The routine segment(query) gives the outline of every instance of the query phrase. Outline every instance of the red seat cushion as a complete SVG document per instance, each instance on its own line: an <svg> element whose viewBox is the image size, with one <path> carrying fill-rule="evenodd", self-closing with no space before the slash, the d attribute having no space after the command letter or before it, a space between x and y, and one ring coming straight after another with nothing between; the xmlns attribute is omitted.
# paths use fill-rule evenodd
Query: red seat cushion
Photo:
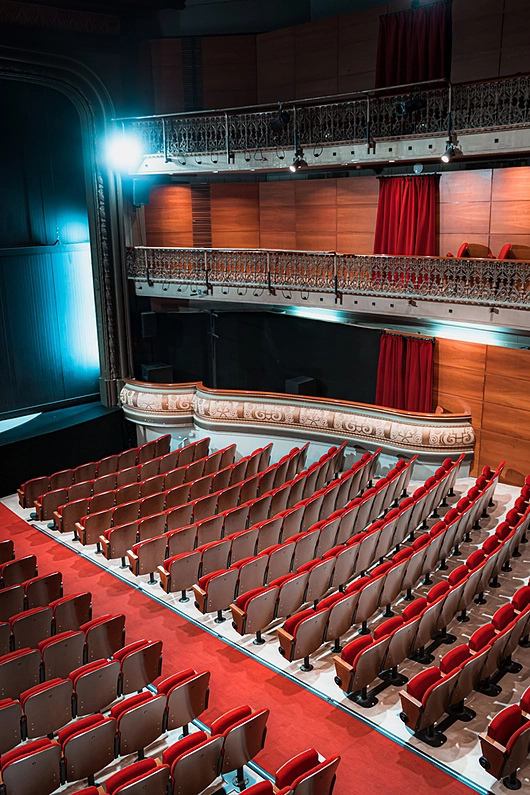
<svg viewBox="0 0 530 795"><path fill-rule="evenodd" d="M3 771L8 764L22 758L51 745L50 739L46 738L41 739L30 742L16 748L1 756L0 761L0 769Z"/></svg>
<svg viewBox="0 0 530 795"><path fill-rule="evenodd" d="M80 630L86 633L92 628L97 625L107 620L116 617L112 614L106 614L95 618L84 624L80 626Z"/></svg>
<svg viewBox="0 0 530 795"><path fill-rule="evenodd" d="M75 721L63 729L58 734L58 739L61 746L63 746L70 739L77 734L88 729L98 725L107 719L103 715L99 714L79 719Z"/></svg>
<svg viewBox="0 0 530 795"><path fill-rule="evenodd" d="M317 606L317 610L320 611L325 609L329 609L334 606L338 602L344 599L344 595L341 591L328 596L320 601Z"/></svg>
<svg viewBox="0 0 530 795"><path fill-rule="evenodd" d="M248 717L252 714L252 709L247 705L243 705L229 711L214 721L211 726L211 735L222 735L236 724Z"/></svg>
<svg viewBox="0 0 530 795"><path fill-rule="evenodd" d="M361 532L356 534L350 538L347 542L347 546L351 546L356 544L360 542L367 534L367 533L363 531Z"/></svg>
<svg viewBox="0 0 530 795"><path fill-rule="evenodd" d="M296 574L286 574L279 577L269 583L269 587L277 587L281 588L283 584L291 580L297 576Z"/></svg>
<svg viewBox="0 0 530 795"><path fill-rule="evenodd" d="M345 593L348 595L354 593L363 589L368 583L372 581L370 576L365 576L356 580L347 587Z"/></svg>
<svg viewBox="0 0 530 795"><path fill-rule="evenodd" d="M432 666L414 676L408 683L407 688L407 693L413 698L421 702L424 695L428 689L442 678L442 675L439 668L435 666Z"/></svg>
<svg viewBox="0 0 530 795"><path fill-rule="evenodd" d="M429 533L425 533L420 536L413 542L412 547L414 551L420 550L430 543L431 537Z"/></svg>
<svg viewBox="0 0 530 795"><path fill-rule="evenodd" d="M317 558L309 561L303 564L297 569L297 573L299 574L311 571L314 568L323 560L321 558Z"/></svg>
<svg viewBox="0 0 530 795"><path fill-rule="evenodd" d="M393 567L394 563L393 561L388 561L388 562L381 564L372 570L370 576L373 578L375 578L386 573Z"/></svg>
<svg viewBox="0 0 530 795"><path fill-rule="evenodd" d="M497 631L503 631L516 617L514 605L509 603L502 606L496 611L491 620L491 622Z"/></svg>
<svg viewBox="0 0 530 795"><path fill-rule="evenodd" d="M442 532L447 528L447 525L445 521L439 521L430 529L429 533L431 537L435 537L436 536Z"/></svg>
<svg viewBox="0 0 530 795"><path fill-rule="evenodd" d="M448 578L448 582L451 587L453 587L461 582L469 575L469 570L466 565L463 565L458 567L452 571Z"/></svg>
<svg viewBox="0 0 530 795"><path fill-rule="evenodd" d="M322 559L325 560L336 556L346 548L344 545L339 545L332 548L323 554Z"/></svg>
<svg viewBox="0 0 530 795"><path fill-rule="evenodd" d="M446 525L452 522L460 516L459 512L454 508L452 508L445 514L444 519L444 523L445 521Z"/></svg>
<svg viewBox="0 0 530 795"><path fill-rule="evenodd" d="M367 648L373 644L373 638L369 635L365 635L355 639L343 648L341 656L343 660L353 667L355 667L355 662L358 656Z"/></svg>
<svg viewBox="0 0 530 795"><path fill-rule="evenodd" d="M526 585L518 589L514 595L512 599L512 603L516 610L523 611L530 603L530 586Z"/></svg>
<svg viewBox="0 0 530 795"><path fill-rule="evenodd" d="M221 569L223 570L218 570L210 573L201 577L198 581L198 585L201 590L207 590L207 587L210 581L218 576L226 573L227 569Z"/></svg>
<svg viewBox="0 0 530 795"><path fill-rule="evenodd" d="M290 785L300 776L317 765L319 761L318 754L314 749L308 749L287 762L276 772L276 786L280 789Z"/></svg>
<svg viewBox="0 0 530 795"><path fill-rule="evenodd" d="M299 624L306 619L311 617L316 614L312 607L295 614L289 618L284 622L283 629L289 634L293 636L295 635L296 629ZM223 733L221 732L215 732L218 733Z"/></svg>
<svg viewBox="0 0 530 795"><path fill-rule="evenodd" d="M513 704L500 711L492 720L488 728L487 733L490 738L501 745L506 747L508 740L521 725L523 718L519 704Z"/></svg>
<svg viewBox="0 0 530 795"><path fill-rule="evenodd" d="M74 688L78 679L83 675L99 668L104 667L109 664L109 661L105 659L94 661L80 667L69 673L68 677L71 679L74 684Z"/></svg>
<svg viewBox="0 0 530 795"><path fill-rule="evenodd" d="M470 571L474 570L480 567L485 560L486 556L483 550L479 549L473 552L469 556L466 561L466 565Z"/></svg>
<svg viewBox="0 0 530 795"><path fill-rule="evenodd" d="M249 601L255 597L269 590L268 586L262 586L248 591L237 598L235 603L238 608L245 611Z"/></svg>
<svg viewBox="0 0 530 795"><path fill-rule="evenodd" d="M113 655L113 659L117 660L121 662L128 654L138 650L149 643L146 639L142 639L127 645L116 651Z"/></svg>
<svg viewBox="0 0 530 795"><path fill-rule="evenodd" d="M471 636L469 640L469 648L473 651L477 652L480 651L487 646L496 635L495 629L491 623L488 623L477 629Z"/></svg>
<svg viewBox="0 0 530 795"><path fill-rule="evenodd" d="M393 564L399 563L405 560L410 558L414 550L411 548L407 548L401 550L393 556L392 560ZM373 576L373 571L372 574Z"/></svg>
<svg viewBox="0 0 530 795"><path fill-rule="evenodd" d="M250 787L245 790L246 795L273 795L273 786L271 782L264 780Z"/></svg>
<svg viewBox="0 0 530 795"><path fill-rule="evenodd" d="M508 522L504 521L496 527L495 533L499 539L504 540L509 536L512 531L512 529Z"/></svg>
<svg viewBox="0 0 530 795"><path fill-rule="evenodd" d="M42 653L48 646L52 645L57 642L61 642L69 637L80 634L78 632L70 630L65 632L54 635L38 643L38 648Z"/></svg>
<svg viewBox="0 0 530 795"><path fill-rule="evenodd" d="M374 641L377 641L391 634L405 623L401 616L396 616L383 623L376 628L373 634Z"/></svg>
<svg viewBox="0 0 530 795"><path fill-rule="evenodd" d="M466 644L462 644L446 653L442 658L439 666L442 673L447 674L460 666L465 662L472 657L469 649Z"/></svg>
<svg viewBox="0 0 530 795"><path fill-rule="evenodd" d="M172 675L163 680L162 682L157 685L157 693L167 695L174 688L196 675L196 670L189 668Z"/></svg>
<svg viewBox="0 0 530 795"><path fill-rule="evenodd" d="M204 731L197 731L181 739L165 750L162 755L162 760L165 764L172 765L177 758L197 747L209 739Z"/></svg>
<svg viewBox="0 0 530 795"><path fill-rule="evenodd" d="M56 678L40 684L28 689L20 694L20 701L23 707L26 701L32 696L37 694L64 681L64 680L60 678Z"/></svg>
<svg viewBox="0 0 530 795"><path fill-rule="evenodd" d="M427 599L420 597L415 599L404 609L402 613L402 617L404 620L406 622L416 617L421 614L428 604Z"/></svg>
<svg viewBox="0 0 530 795"><path fill-rule="evenodd" d="M487 556L493 552L500 546L501 542L496 535L490 535L482 545L482 549Z"/></svg>
<svg viewBox="0 0 530 795"><path fill-rule="evenodd" d="M110 716L114 718L118 721L121 715L129 709L144 703L153 699L153 695L149 691L144 691L121 701L110 709Z"/></svg>
<svg viewBox="0 0 530 795"><path fill-rule="evenodd" d="M429 591L427 595L427 600L430 605L442 596L449 592L450 586L447 581L442 581L433 586Z"/></svg>
<svg viewBox="0 0 530 795"><path fill-rule="evenodd" d="M114 774L107 779L105 783L106 792L112 795L121 786L156 769L157 765L155 759L145 759L132 764Z"/></svg>

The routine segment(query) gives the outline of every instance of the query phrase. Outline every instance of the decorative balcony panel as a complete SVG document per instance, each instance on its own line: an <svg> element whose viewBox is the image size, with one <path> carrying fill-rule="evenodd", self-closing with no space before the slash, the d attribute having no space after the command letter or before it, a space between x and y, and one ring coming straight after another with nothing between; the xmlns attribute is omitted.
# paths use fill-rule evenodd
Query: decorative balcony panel
<svg viewBox="0 0 530 795"><path fill-rule="evenodd" d="M211 290L214 286L267 289L273 294L276 290L391 297L524 309L530 309L530 263L516 260L470 259L439 257L376 256L310 252L253 250L153 248L136 247L127 249L128 277L137 282L183 284Z"/></svg>
<svg viewBox="0 0 530 795"><path fill-rule="evenodd" d="M121 120L126 131L131 130L142 138L144 155L165 158L245 153L249 163L254 160L264 163L263 150L292 150L294 146L294 107L296 106L297 145L301 147L311 147L439 136L446 136L451 110L451 129L455 134L510 129L530 126L530 75L524 75L479 83L437 86L422 85L399 91L391 88L386 96L380 92L363 92L348 101L334 101L330 98L314 104L308 101L284 103L284 108L290 115L290 122L282 132L274 133L269 125L277 114L277 110L221 110L198 114L180 114Z"/></svg>
<svg viewBox="0 0 530 795"><path fill-rule="evenodd" d="M194 425L211 431L228 429L240 433L279 433L303 440L325 438L341 440L346 439L374 448L382 446L390 451L413 452L428 459L444 458L462 453L472 454L475 438L470 415L413 413L345 401L302 397L273 393L209 389L200 383L168 384L146 383L127 379L120 395L121 404L127 418L138 424L172 427Z"/></svg>

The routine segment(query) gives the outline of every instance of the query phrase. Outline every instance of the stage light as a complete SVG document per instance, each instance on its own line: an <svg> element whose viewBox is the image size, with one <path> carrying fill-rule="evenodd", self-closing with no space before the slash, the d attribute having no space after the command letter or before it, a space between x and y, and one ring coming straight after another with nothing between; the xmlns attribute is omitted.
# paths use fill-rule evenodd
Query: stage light
<svg viewBox="0 0 530 795"><path fill-rule="evenodd" d="M276 117L270 122L270 128L274 134L279 134L285 130L288 125L290 121L290 116L288 112L282 110L282 106L280 102L278 113Z"/></svg>
<svg viewBox="0 0 530 795"><path fill-rule="evenodd" d="M136 171L141 164L143 153L143 148L140 139L134 135L123 132L117 132L107 140L106 151L107 163L114 171L130 173Z"/></svg>
<svg viewBox="0 0 530 795"><path fill-rule="evenodd" d="M412 115L416 112L426 108L426 100L420 97L410 97L408 100L397 102L395 110L397 116L402 117Z"/></svg>
<svg viewBox="0 0 530 795"><path fill-rule="evenodd" d="M307 163L304 158L303 150L299 149L294 155L292 164L289 166L289 170L293 173L300 169L307 167Z"/></svg>
<svg viewBox="0 0 530 795"><path fill-rule="evenodd" d="M441 157L441 161L445 163L449 163L454 157L462 154L461 150L449 139L446 142L446 146L445 151Z"/></svg>

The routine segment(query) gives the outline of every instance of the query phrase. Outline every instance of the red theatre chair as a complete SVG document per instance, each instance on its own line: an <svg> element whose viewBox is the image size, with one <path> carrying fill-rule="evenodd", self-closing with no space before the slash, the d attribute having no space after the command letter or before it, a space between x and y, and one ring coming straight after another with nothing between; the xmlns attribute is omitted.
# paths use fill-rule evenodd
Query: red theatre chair
<svg viewBox="0 0 530 795"><path fill-rule="evenodd" d="M160 764L156 759L144 759L126 767L109 777L105 783L105 789L108 795L146 795L166 795L170 772L168 765Z"/></svg>
<svg viewBox="0 0 530 795"><path fill-rule="evenodd" d="M309 792L313 795L331 795L335 783L337 767L340 761L340 756L334 755L321 761L318 753L313 749L309 749L294 757L282 766L276 773L275 781L277 789L277 795L304 795Z"/></svg>
<svg viewBox="0 0 530 795"><path fill-rule="evenodd" d="M480 734L482 755L479 760L482 767L496 779L503 779L503 783L506 788L512 790L521 788L521 783L517 777L517 770L526 762L530 749L530 721L518 704L513 704L500 711L493 719L488 727L487 731Z"/></svg>

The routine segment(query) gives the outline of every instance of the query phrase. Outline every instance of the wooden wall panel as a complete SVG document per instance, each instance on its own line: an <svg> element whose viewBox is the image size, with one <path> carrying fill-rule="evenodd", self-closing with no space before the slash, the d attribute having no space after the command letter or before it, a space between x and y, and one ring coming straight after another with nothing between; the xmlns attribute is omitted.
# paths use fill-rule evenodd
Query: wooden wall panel
<svg viewBox="0 0 530 795"><path fill-rule="evenodd" d="M359 10L339 17L338 44L339 48L338 61L338 91L341 93L358 91L374 87L379 23L379 16L382 12L380 7Z"/></svg>
<svg viewBox="0 0 530 795"><path fill-rule="evenodd" d="M504 0L453 0L452 9L453 28L452 37L452 70L451 77L454 82L464 82L498 76L502 36Z"/></svg>
<svg viewBox="0 0 530 795"><path fill-rule="evenodd" d="M528 34L530 27L530 3L526 0L505 0L500 71L500 75L508 75L530 72L530 50Z"/></svg>
<svg viewBox="0 0 530 795"><path fill-rule="evenodd" d="M255 104L257 100L256 53L256 35L242 35L240 36L214 36L202 38L202 67L204 108L222 108Z"/></svg>
<svg viewBox="0 0 530 795"><path fill-rule="evenodd" d="M171 39L158 39L150 41L151 54L150 52L152 75L153 105L154 113L167 113L184 111L184 90L182 66L182 44L181 39L173 38Z"/></svg>
<svg viewBox="0 0 530 795"><path fill-rule="evenodd" d="M336 197L336 180L327 180L295 181L296 232L296 248L300 250L331 251L336 251L337 210Z"/></svg>
<svg viewBox="0 0 530 795"><path fill-rule="evenodd" d="M257 82L257 94L259 103L269 103L287 100L292 100L295 96L295 53L294 49L295 33L295 27L291 27L280 30L264 33L256 36Z"/></svg>
<svg viewBox="0 0 530 795"><path fill-rule="evenodd" d="M488 346L487 353L487 371L489 375L519 379L530 382L530 352L525 350L511 349L500 347ZM530 400L528 406L530 411Z"/></svg>
<svg viewBox="0 0 530 795"><path fill-rule="evenodd" d="M338 90L338 17L329 18L295 26L295 98L304 98L336 94Z"/></svg>
<svg viewBox="0 0 530 795"><path fill-rule="evenodd" d="M296 249L296 219L295 196L295 182L290 182L259 183L260 227L260 244L262 248L283 249Z"/></svg>
<svg viewBox="0 0 530 795"><path fill-rule="evenodd" d="M193 246L192 216L191 193L189 186L181 185L170 185L151 188L150 201L145 209L146 246L166 246L189 247Z"/></svg>
<svg viewBox="0 0 530 795"><path fill-rule="evenodd" d="M492 468L505 459L506 465L501 480L517 486L523 485L526 475L530 473L530 457L528 452L529 446L522 442L520 438L496 433L490 431L482 430L480 444L480 468L488 463Z"/></svg>
<svg viewBox="0 0 530 795"><path fill-rule="evenodd" d="M259 224L259 187L257 183L235 183L233 184L212 184L210 196L211 206L212 247L259 247L260 243Z"/></svg>

